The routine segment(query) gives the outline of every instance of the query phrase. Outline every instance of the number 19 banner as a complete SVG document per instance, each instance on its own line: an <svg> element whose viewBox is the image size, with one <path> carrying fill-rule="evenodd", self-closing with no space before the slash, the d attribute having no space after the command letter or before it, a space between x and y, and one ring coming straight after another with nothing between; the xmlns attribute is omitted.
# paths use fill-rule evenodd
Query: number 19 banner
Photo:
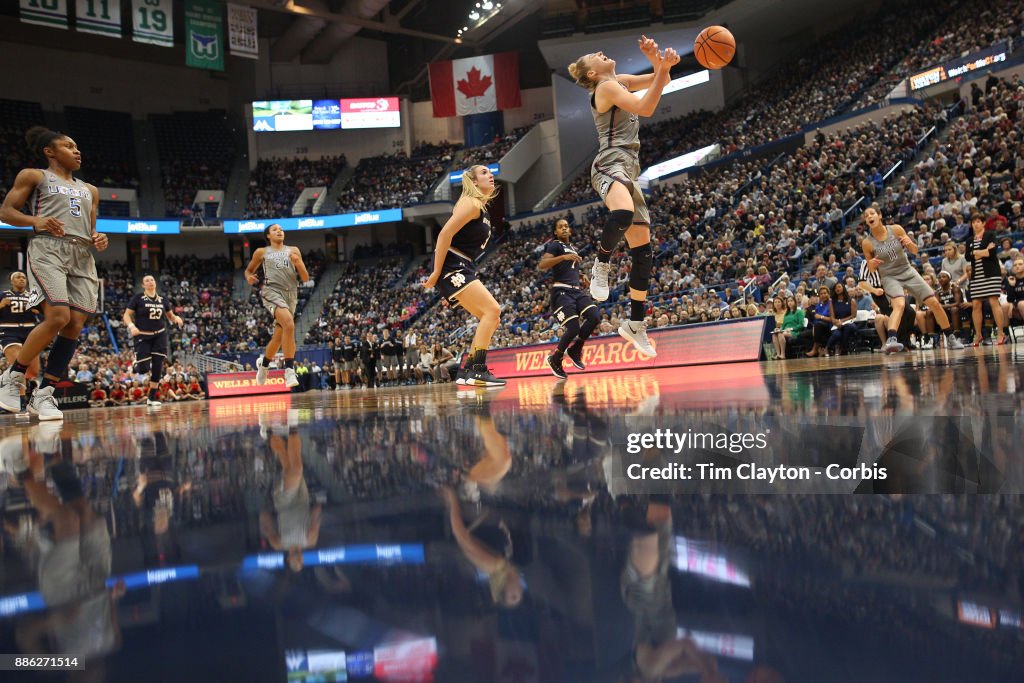
<svg viewBox="0 0 1024 683"><path fill-rule="evenodd" d="M76 28L78 32L89 33L119 38L122 36L121 19L121 4L119 0L77 0L76 9Z"/></svg>
<svg viewBox="0 0 1024 683"><path fill-rule="evenodd" d="M133 30L133 41L167 47L172 47L174 43L173 34L173 11L172 0L132 0Z"/></svg>
<svg viewBox="0 0 1024 683"><path fill-rule="evenodd" d="M186 66L219 71L224 71L223 4L211 0L185 0Z"/></svg>

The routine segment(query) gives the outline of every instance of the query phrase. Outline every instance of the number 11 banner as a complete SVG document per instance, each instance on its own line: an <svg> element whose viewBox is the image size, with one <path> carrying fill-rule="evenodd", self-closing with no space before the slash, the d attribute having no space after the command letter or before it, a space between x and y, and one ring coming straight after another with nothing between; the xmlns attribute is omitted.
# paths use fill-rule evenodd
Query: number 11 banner
<svg viewBox="0 0 1024 683"><path fill-rule="evenodd" d="M120 38L122 34L121 17L121 0L77 0L76 9L76 31Z"/></svg>
<svg viewBox="0 0 1024 683"><path fill-rule="evenodd" d="M133 30L133 41L168 47L172 47L174 43L173 32L173 11L172 0L132 0Z"/></svg>
<svg viewBox="0 0 1024 683"><path fill-rule="evenodd" d="M56 28L68 29L68 9L66 0L20 0L20 20L25 23L34 24Z"/></svg>

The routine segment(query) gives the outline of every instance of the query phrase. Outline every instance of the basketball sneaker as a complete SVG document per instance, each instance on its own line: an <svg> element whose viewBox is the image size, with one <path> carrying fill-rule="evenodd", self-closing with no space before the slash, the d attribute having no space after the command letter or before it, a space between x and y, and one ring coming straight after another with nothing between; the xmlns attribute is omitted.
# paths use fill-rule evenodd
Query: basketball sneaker
<svg viewBox="0 0 1024 683"><path fill-rule="evenodd" d="M285 385L290 388L294 387L299 385L299 381L296 373L294 368L286 368L284 373Z"/></svg>
<svg viewBox="0 0 1024 683"><path fill-rule="evenodd" d="M0 465L6 472L15 477L29 468L29 464L25 449L23 447L22 433L17 433L0 440Z"/></svg>
<svg viewBox="0 0 1024 683"><path fill-rule="evenodd" d="M898 353L904 349L904 345L897 341L895 337L890 337L885 344L883 348L884 353L889 354L894 353Z"/></svg>
<svg viewBox="0 0 1024 683"><path fill-rule="evenodd" d="M25 377L24 373L15 373L9 368L2 374L0 374L0 407L9 412L17 413L21 412L21 389L24 385L25 381Z"/></svg>
<svg viewBox="0 0 1024 683"><path fill-rule="evenodd" d="M28 411L32 414L36 415L40 421L55 420L62 420L64 416L58 407L58 403L54 397L54 386L47 386L37 389L34 393L28 405Z"/></svg>
<svg viewBox="0 0 1024 683"><path fill-rule="evenodd" d="M953 334L950 334L945 336L945 348L948 350L963 350L965 347L961 340Z"/></svg>
<svg viewBox="0 0 1024 683"><path fill-rule="evenodd" d="M592 270L589 292L593 300L602 302L608 299L610 293L609 278L611 267L609 263L605 263L595 260Z"/></svg>
<svg viewBox="0 0 1024 683"><path fill-rule="evenodd" d="M651 358L656 357L657 353L651 344L646 331L646 324L642 322L627 321L620 324L618 331L619 335L633 344L637 351Z"/></svg>
<svg viewBox="0 0 1024 683"><path fill-rule="evenodd" d="M467 363L469 356L469 352L462 352L464 353L460 356L459 365L456 375L455 383L458 385L465 385L469 370Z"/></svg>
<svg viewBox="0 0 1024 683"><path fill-rule="evenodd" d="M560 379L566 379L567 375L562 366L564 356L558 352L548 355L546 361L553 375Z"/></svg>
<svg viewBox="0 0 1024 683"><path fill-rule="evenodd" d="M467 373L464 384L468 386L485 387L498 387L506 385L506 380L495 377L486 365L482 364L476 364L467 369Z"/></svg>
<svg viewBox="0 0 1024 683"><path fill-rule="evenodd" d="M585 366L582 355L584 344L581 342L577 341L568 348L566 355L577 369L584 370Z"/></svg>
<svg viewBox="0 0 1024 683"><path fill-rule="evenodd" d="M265 358L262 354L256 359L256 378L255 380L256 384L261 386L266 384L268 377L268 368L264 366Z"/></svg>

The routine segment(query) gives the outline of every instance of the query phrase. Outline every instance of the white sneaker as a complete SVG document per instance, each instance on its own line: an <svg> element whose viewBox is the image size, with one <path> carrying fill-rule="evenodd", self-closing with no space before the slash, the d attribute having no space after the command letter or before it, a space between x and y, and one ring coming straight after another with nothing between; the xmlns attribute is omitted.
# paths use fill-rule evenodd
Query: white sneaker
<svg viewBox="0 0 1024 683"><path fill-rule="evenodd" d="M146 405L149 407L159 407L163 405L161 401L149 398L147 398Z"/></svg>
<svg viewBox="0 0 1024 683"><path fill-rule="evenodd" d="M40 421L57 420L63 420L63 413L59 410L57 400L53 397L54 389L51 385L37 389L29 402L28 409L30 413L36 415Z"/></svg>
<svg viewBox="0 0 1024 683"><path fill-rule="evenodd" d="M632 343L638 352L650 358L656 357L657 354L647 335L645 323L639 323L628 321L620 324L618 331L619 335Z"/></svg>
<svg viewBox="0 0 1024 683"><path fill-rule="evenodd" d="M904 345L896 340L895 338L889 338L883 347L883 352L887 354L893 353L897 353L904 350Z"/></svg>
<svg viewBox="0 0 1024 683"><path fill-rule="evenodd" d="M264 356L261 354L256 361L256 384L261 386L266 384L269 370L264 365Z"/></svg>
<svg viewBox="0 0 1024 683"><path fill-rule="evenodd" d="M589 290L592 298L597 301L604 301L608 299L610 293L609 278L611 267L609 263L605 263L595 260L592 270L590 286Z"/></svg>
<svg viewBox="0 0 1024 683"><path fill-rule="evenodd" d="M296 373L293 368L286 368L284 374L285 383L287 387L291 388L299 385L299 381Z"/></svg>
<svg viewBox="0 0 1024 683"><path fill-rule="evenodd" d="M21 412L21 392L25 382L25 377L24 373L15 373L10 368L0 375L0 408L9 412L17 413Z"/></svg>
<svg viewBox="0 0 1024 683"><path fill-rule="evenodd" d="M945 348L948 350L963 350L965 347L961 340L954 335L947 335L945 338Z"/></svg>

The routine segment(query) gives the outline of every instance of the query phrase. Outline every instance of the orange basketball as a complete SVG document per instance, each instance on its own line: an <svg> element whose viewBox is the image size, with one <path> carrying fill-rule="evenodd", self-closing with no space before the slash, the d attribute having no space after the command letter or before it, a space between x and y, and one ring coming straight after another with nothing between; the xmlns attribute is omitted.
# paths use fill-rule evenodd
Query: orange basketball
<svg viewBox="0 0 1024 683"><path fill-rule="evenodd" d="M701 31L695 40L694 49L695 56L699 63L709 69L720 69L729 64L735 54L736 46L735 39L729 30L721 26L711 26Z"/></svg>

